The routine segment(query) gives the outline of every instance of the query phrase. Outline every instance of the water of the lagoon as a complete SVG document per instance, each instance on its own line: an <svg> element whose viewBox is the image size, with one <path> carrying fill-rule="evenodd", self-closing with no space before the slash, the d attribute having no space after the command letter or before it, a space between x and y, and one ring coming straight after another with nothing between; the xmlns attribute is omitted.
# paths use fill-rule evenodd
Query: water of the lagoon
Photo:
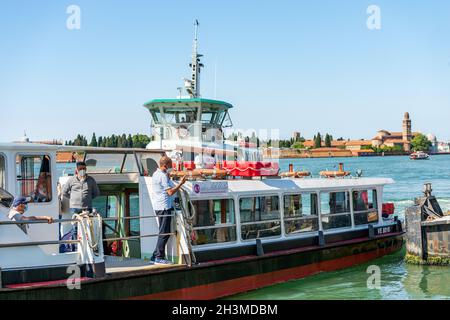
<svg viewBox="0 0 450 320"><path fill-rule="evenodd" d="M284 283L242 294L231 297L231 299L265 299L269 300L282 299L430 299L450 299L450 267L413 266L403 263L404 249L403 251L361 265L334 272L323 273L298 280ZM444 210L450 210L450 155L441 156L432 156L431 160L421 161L413 161L406 157L374 157L352 158L300 159L283 159L280 163L283 172L288 170L289 163L294 164L295 170L307 170L317 177L320 170L329 169L335 169L340 161L345 163L345 169L354 172L358 169L363 170L363 176L370 177L391 177L397 182L385 188L384 201L394 202L399 216L403 219L404 209L413 203L413 199L422 194L422 187L425 182L432 182L434 192ZM369 276L366 272L369 265L378 265L381 270L381 289L368 289L367 282Z"/></svg>

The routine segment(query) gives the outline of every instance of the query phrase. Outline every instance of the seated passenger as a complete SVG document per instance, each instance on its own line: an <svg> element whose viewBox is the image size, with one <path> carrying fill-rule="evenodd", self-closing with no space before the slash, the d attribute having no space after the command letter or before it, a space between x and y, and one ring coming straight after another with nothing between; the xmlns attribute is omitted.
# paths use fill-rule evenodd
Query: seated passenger
<svg viewBox="0 0 450 320"><path fill-rule="evenodd" d="M199 154L195 157L194 161L196 168L203 169L214 169L216 163L215 159L214 154L210 155L203 153L204 154Z"/></svg>
<svg viewBox="0 0 450 320"><path fill-rule="evenodd" d="M20 221L29 221L46 220L50 225L53 221L53 218L48 216L29 216L27 217L23 215L27 211L29 200L23 196L18 198L13 201L13 206L8 215L8 219L19 222ZM27 234L27 229L29 225L27 224L18 224L17 226L24 232Z"/></svg>

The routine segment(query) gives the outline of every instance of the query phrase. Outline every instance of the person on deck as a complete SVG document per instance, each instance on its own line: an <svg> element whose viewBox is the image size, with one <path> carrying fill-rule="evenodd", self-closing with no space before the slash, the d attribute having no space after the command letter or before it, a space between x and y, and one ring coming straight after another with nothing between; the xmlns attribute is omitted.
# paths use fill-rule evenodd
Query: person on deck
<svg viewBox="0 0 450 320"><path fill-rule="evenodd" d="M94 178L87 175L86 170L86 162L78 162L76 165L76 174L70 178L63 188L63 196L70 199L70 210L72 214L78 214L86 210L92 213L92 200L99 196L100 192L97 184Z"/></svg>
<svg viewBox="0 0 450 320"><path fill-rule="evenodd" d="M170 237L169 233L171 233L171 220L173 213L173 197L176 193L186 181L186 175L181 179L179 184L177 185L170 179L169 175L172 170L172 159L164 155L159 162L159 167L152 176L152 193L151 197L153 208L158 217L159 225L159 234L158 241L155 250L151 259L155 264L173 264L165 258L165 247Z"/></svg>
<svg viewBox="0 0 450 320"><path fill-rule="evenodd" d="M63 187L62 192L63 197L70 198L70 214L79 214L85 211L92 212L93 208L92 201L100 195L100 191L94 178L87 175L86 171L87 169L85 162L77 162L75 175L69 179ZM75 240L77 236L77 229L75 225L68 233L64 234L61 227L60 235L61 240ZM60 246L60 253L76 250L76 245L63 245Z"/></svg>
<svg viewBox="0 0 450 320"><path fill-rule="evenodd" d="M20 197L14 200L12 208L7 216L10 220L18 222L23 221L44 221L46 220L49 224L53 223L53 218L48 216L23 216L28 209L28 205L29 201L26 197ZM17 225L24 233L28 234L28 230L29 224L19 224Z"/></svg>

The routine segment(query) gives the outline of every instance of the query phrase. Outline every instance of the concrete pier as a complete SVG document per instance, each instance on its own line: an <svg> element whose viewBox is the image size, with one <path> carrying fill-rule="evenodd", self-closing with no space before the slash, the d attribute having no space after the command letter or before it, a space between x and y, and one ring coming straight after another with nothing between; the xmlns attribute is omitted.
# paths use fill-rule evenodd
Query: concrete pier
<svg viewBox="0 0 450 320"><path fill-rule="evenodd" d="M424 197L416 199L416 205L407 209L405 214L406 234L406 242L407 254L405 260L410 263L417 264L444 265L450 265L450 215L445 215L442 211L435 197L431 195L431 184L425 185Z"/></svg>

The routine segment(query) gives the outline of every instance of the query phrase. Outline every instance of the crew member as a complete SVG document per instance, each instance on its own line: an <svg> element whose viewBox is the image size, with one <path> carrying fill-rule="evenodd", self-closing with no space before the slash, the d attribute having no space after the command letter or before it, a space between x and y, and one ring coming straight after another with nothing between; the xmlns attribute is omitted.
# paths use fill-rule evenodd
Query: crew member
<svg viewBox="0 0 450 320"><path fill-rule="evenodd" d="M151 196L153 208L158 217L159 225L159 234L158 241L155 250L151 259L156 264L173 264L165 258L165 247L170 237L169 233L171 233L171 220L173 213L173 197L180 188L186 182L186 176L183 177L178 185L175 185L173 181L170 179L169 175L172 170L172 159L164 155L160 160L159 167L152 176L152 194Z"/></svg>

